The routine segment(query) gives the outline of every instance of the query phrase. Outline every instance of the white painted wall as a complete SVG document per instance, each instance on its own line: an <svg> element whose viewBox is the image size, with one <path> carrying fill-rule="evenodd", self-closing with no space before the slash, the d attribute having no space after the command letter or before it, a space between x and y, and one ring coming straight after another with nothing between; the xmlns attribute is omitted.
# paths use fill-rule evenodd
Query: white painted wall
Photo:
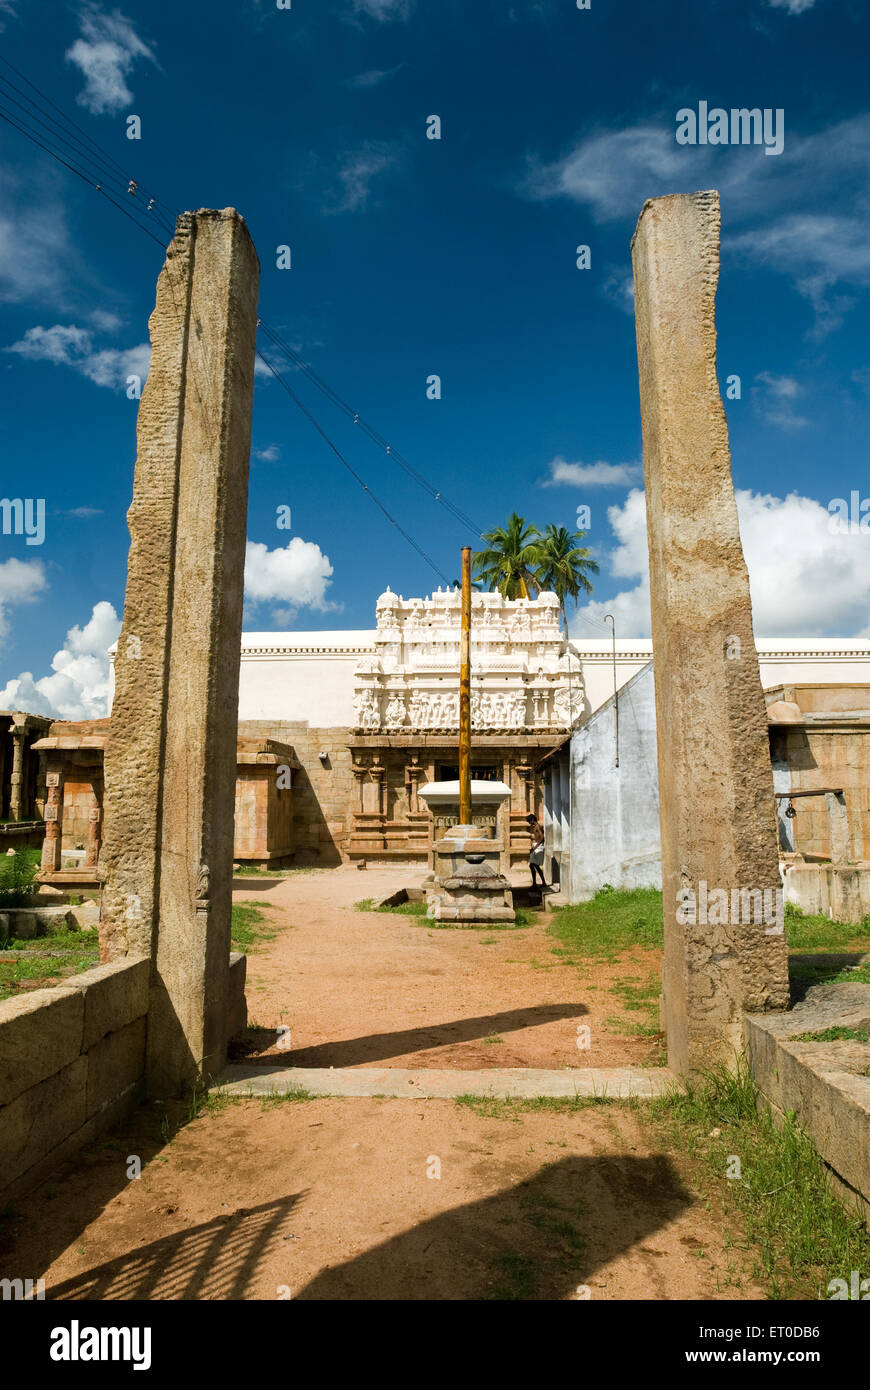
<svg viewBox="0 0 870 1390"><path fill-rule="evenodd" d="M239 719L274 719L278 721L307 721L311 727L352 727L355 723L353 703L355 669L361 660L374 652L375 630L329 632L243 633L240 672Z"/></svg>
<svg viewBox="0 0 870 1390"><path fill-rule="evenodd" d="M351 727L355 722L353 704L355 668L362 659L375 653L376 629L369 630L244 633L242 637L239 719L307 720L312 727ZM786 683L870 683L870 639L803 639L759 639L757 643L763 687L767 688ZM608 639L573 639L571 644L580 657L589 713L598 709L614 694L611 643ZM652 659L651 639L619 640L616 645L616 680L619 689ZM113 689L113 669L110 675L110 709Z"/></svg>

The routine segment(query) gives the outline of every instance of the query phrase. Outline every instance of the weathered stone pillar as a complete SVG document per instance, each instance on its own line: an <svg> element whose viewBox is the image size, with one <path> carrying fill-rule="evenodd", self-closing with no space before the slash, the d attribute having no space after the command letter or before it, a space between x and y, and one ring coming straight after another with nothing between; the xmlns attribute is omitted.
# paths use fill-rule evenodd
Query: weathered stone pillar
<svg viewBox="0 0 870 1390"><path fill-rule="evenodd" d="M233 209L182 214L160 276L150 328L154 352L138 418L138 453L129 523L131 539L123 627L117 650L111 731L105 754L102 958L150 953L153 965L147 1060L149 1093L175 1095L200 1075L214 1074L223 1063L226 1045L238 688L258 273L256 253L242 218Z"/></svg>
<svg viewBox="0 0 870 1390"><path fill-rule="evenodd" d="M10 785L10 820L17 821L23 819L24 765L24 754L26 735L26 725L13 724L11 731L13 739L13 758Z"/></svg>
<svg viewBox="0 0 870 1390"><path fill-rule="evenodd" d="M660 796L665 941L663 995L670 1067L682 1073L722 1062L732 1067L743 1046L743 1013L785 1008L789 1001L786 942L780 926L744 920L743 895L731 891L780 889L774 797L764 702L753 635L748 577L741 545L731 471L727 427L716 378L715 292L718 278L720 212L717 192L663 197L644 204L632 244L648 530ZM692 910L690 892L698 896L725 889L724 922L722 896L716 896L716 911Z"/></svg>
<svg viewBox="0 0 870 1390"><path fill-rule="evenodd" d="M41 856L40 878L55 873L61 866L63 807L64 791L63 787L64 775L62 764L49 764L46 774L46 785L47 791L44 818L46 827Z"/></svg>

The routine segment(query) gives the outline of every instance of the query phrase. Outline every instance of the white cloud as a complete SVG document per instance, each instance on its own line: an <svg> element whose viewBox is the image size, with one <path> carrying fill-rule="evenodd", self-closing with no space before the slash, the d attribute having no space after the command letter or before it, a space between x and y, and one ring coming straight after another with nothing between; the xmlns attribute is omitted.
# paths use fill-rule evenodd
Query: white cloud
<svg viewBox="0 0 870 1390"><path fill-rule="evenodd" d="M803 390L794 378L786 375L778 376L765 370L757 374L752 390L752 395L756 410L762 415L767 423L789 431L807 426L808 420L796 413L795 405Z"/></svg>
<svg viewBox="0 0 870 1390"><path fill-rule="evenodd" d="M354 14L364 14L382 23L391 21L406 20L410 13L411 5L410 0L353 0Z"/></svg>
<svg viewBox="0 0 870 1390"><path fill-rule="evenodd" d="M66 59L80 69L85 78L85 87L76 101L94 114L116 114L133 101L133 94L127 84L127 79L138 60L143 59L157 63L152 49L138 37L131 21L117 10L105 14L96 4L86 4L79 14L81 36L66 53Z"/></svg>
<svg viewBox="0 0 870 1390"><path fill-rule="evenodd" d="M273 602L325 611L335 609L337 605L327 599L326 592L331 582L334 566L316 543L294 536L286 546L270 550L265 543L247 541L244 582L246 599L253 604Z"/></svg>
<svg viewBox="0 0 870 1390"><path fill-rule="evenodd" d="M377 86L400 70L405 64L401 63L387 70L373 69L362 72L346 81L344 85L353 90L367 90Z"/></svg>
<svg viewBox="0 0 870 1390"><path fill-rule="evenodd" d="M5 29L7 20L17 18L17 11L18 7L17 0L0 0L0 33Z"/></svg>
<svg viewBox="0 0 870 1390"><path fill-rule="evenodd" d="M821 338L837 327L853 302L852 297L830 294L837 283L848 283L863 287L870 285L870 247L863 218L827 213L788 215L766 226L743 233L732 239L731 248L753 260L792 276L800 293L810 301L817 315L813 337Z"/></svg>
<svg viewBox="0 0 870 1390"><path fill-rule="evenodd" d="M724 250L792 277L798 292L812 304L816 317L812 336L820 338L837 326L853 300L834 291L838 285L870 286L870 245L865 231L870 208L870 166L865 156L870 140L870 114L861 114L802 137L786 123L785 150L775 158L766 158L762 146L678 146L675 140L675 111L663 111L659 120L619 129L597 130L582 138L555 160L530 156L515 191L534 200L562 198L587 206L597 221L635 221L646 198L716 187L722 195ZM628 284L614 271L604 288L608 297L627 303ZM808 186L825 213L794 213L805 201Z"/></svg>
<svg viewBox="0 0 870 1390"><path fill-rule="evenodd" d="M255 459L265 462L272 462L277 461L280 456L280 448L276 445L272 444L264 447L258 447L254 448L253 452Z"/></svg>
<svg viewBox="0 0 870 1390"><path fill-rule="evenodd" d="M542 482L545 487L568 485L591 487L611 487L627 485L635 480L639 475L641 470L639 465L625 463L613 464L602 461L589 464L565 461L560 455L549 463L550 477Z"/></svg>
<svg viewBox="0 0 870 1390"><path fill-rule="evenodd" d="M117 639L121 625L113 606L104 600L94 606L91 617L83 628L76 625L68 631L63 648L55 654L51 663L53 674L35 680L31 672L24 672L9 681L0 694L0 707L20 709L50 717L73 720L100 718L107 714L109 679L108 647Z"/></svg>
<svg viewBox="0 0 870 1390"><path fill-rule="evenodd" d="M789 14L796 15L806 12L814 6L816 0L767 0L772 7L785 9Z"/></svg>
<svg viewBox="0 0 870 1390"><path fill-rule="evenodd" d="M634 293L633 274L617 270L610 273L605 280L602 288L604 295L630 316L634 317Z"/></svg>
<svg viewBox="0 0 870 1390"><path fill-rule="evenodd" d="M0 169L0 182L5 204L0 210L0 302L18 302L34 299L58 303L62 299L69 266L78 258L70 244L63 210L48 196L41 207L28 207L21 204L14 176Z"/></svg>
<svg viewBox="0 0 870 1390"><path fill-rule="evenodd" d="M66 513L67 516L73 517L79 519L89 519L96 516L100 516L104 514L103 509L95 508L88 506L82 506L70 509Z"/></svg>
<svg viewBox="0 0 870 1390"><path fill-rule="evenodd" d="M755 634L762 637L870 635L870 570L867 533L833 535L828 528L832 515L821 502L793 493L784 498L739 489L736 494L741 536L749 574ZM618 637L648 636L650 631L648 559L644 493L634 488L623 505L608 508L608 518L619 543L609 556L612 575L640 581L605 601L593 601L580 610L586 617L601 623L605 612L614 613Z"/></svg>
<svg viewBox="0 0 870 1390"><path fill-rule="evenodd" d="M372 193L371 182L380 175L396 167L399 157L397 148L393 145L381 142L367 142L362 148L346 155L337 175L340 191L333 202L327 206L326 211L334 213L351 212L365 208Z"/></svg>
<svg viewBox="0 0 870 1390"><path fill-rule="evenodd" d="M50 327L34 326L25 332L24 338L4 349L28 360L49 362L55 365L67 365L80 372L97 385L112 388L124 388L129 375L137 375L143 383L147 376L151 353L150 344L143 343L127 349L113 348L94 350L91 331L72 325L57 324Z"/></svg>
<svg viewBox="0 0 870 1390"><path fill-rule="evenodd" d="M24 562L12 557L0 564L0 638L5 638L8 633L9 626L7 610L14 606L34 601L47 587L43 563L37 560ZM0 707L6 707L0 698Z"/></svg>

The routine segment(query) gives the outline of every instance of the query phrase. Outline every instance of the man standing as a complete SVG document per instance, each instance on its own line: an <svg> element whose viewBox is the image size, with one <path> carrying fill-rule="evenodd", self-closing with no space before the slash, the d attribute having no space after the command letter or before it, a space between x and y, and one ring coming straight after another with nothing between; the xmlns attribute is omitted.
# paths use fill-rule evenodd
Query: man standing
<svg viewBox="0 0 870 1390"><path fill-rule="evenodd" d="M532 882L532 887L536 886L536 874L540 875L540 882L542 890L547 888L543 873L544 849L544 830L533 814L528 814L527 819L531 836L531 844L529 860Z"/></svg>

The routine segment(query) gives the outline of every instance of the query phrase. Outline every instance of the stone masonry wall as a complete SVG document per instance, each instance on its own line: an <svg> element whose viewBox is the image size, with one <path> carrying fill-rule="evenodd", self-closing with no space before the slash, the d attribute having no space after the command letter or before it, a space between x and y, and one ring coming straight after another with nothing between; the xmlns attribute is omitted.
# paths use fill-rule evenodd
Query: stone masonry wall
<svg viewBox="0 0 870 1390"><path fill-rule="evenodd" d="M344 728L310 728L306 722L278 722L270 720L245 720L239 722L239 737L265 736L290 744L301 767L293 770L292 805L293 823L291 837L294 864L337 865L346 855L350 829L353 783L350 752L347 745L351 730ZM318 756L322 751L328 756L323 760Z"/></svg>
<svg viewBox="0 0 870 1390"><path fill-rule="evenodd" d="M0 1200L33 1186L73 1152L118 1121L139 1096L145 1063L146 1019L150 965L147 959L126 960L97 967L52 988L31 991L0 1003Z"/></svg>

